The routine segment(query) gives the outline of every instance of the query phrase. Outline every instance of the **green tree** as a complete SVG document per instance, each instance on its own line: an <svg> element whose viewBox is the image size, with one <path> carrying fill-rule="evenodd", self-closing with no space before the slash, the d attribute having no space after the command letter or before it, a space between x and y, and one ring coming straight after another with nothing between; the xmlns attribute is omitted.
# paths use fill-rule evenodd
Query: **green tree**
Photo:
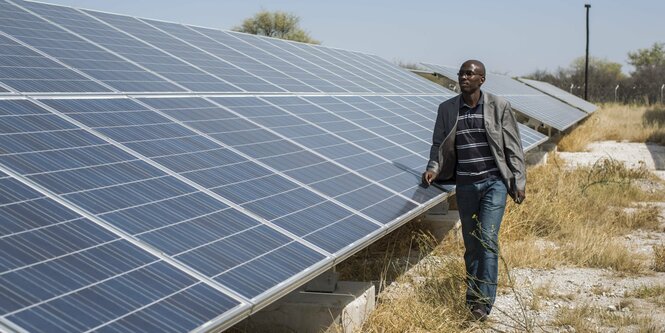
<svg viewBox="0 0 665 333"><path fill-rule="evenodd" d="M619 91L623 94L628 92L628 86L627 79L621 70L621 64L611 62L605 59L590 57L589 62L588 89L588 97L591 102L607 102L616 100L623 101L626 96L622 96L615 95L615 89L617 84L624 88ZM543 70L537 70L526 77L529 78L544 81L552 84L566 91L568 91L580 97L584 97L585 57L579 57L572 62L568 68L559 68L553 73Z"/></svg>
<svg viewBox="0 0 665 333"><path fill-rule="evenodd" d="M588 87L588 97L590 101L603 102L614 101L615 97L620 100L619 96L615 96L615 89L617 85L627 88L625 81L627 77L622 71L622 65L608 60L594 57L589 57ZM584 57L579 57L572 62L570 70L570 83L580 88L576 92L580 97L584 97L585 61ZM627 89L622 89L622 93L626 93Z"/></svg>
<svg viewBox="0 0 665 333"><path fill-rule="evenodd" d="M266 36L313 44L320 44L321 42L312 38L308 32L299 27L300 18L294 14L280 11L271 12L262 10L250 18L245 19L241 25L233 28L234 31Z"/></svg>
<svg viewBox="0 0 665 333"><path fill-rule="evenodd" d="M654 43L651 48L639 49L637 51L628 53L628 63L635 67L635 71L631 73L636 92L639 92L646 102L650 103L654 103L658 101L660 97L660 88L665 82L665 43Z"/></svg>

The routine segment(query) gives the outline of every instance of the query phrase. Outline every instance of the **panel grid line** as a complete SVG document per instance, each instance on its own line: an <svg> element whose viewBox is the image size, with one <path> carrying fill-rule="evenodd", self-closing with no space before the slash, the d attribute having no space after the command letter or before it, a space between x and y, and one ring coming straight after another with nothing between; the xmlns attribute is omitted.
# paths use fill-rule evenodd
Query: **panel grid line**
<svg viewBox="0 0 665 333"><path fill-rule="evenodd" d="M297 54L283 47L287 45L294 47L292 44L298 43L293 41L279 40L280 43L276 43L273 39L269 38L265 38L261 36L256 36L261 40L283 51L288 53L324 70L325 71L357 87L357 88L364 89L358 85L354 82L345 78L337 73L328 69L328 68L322 66L303 57L303 54ZM319 59L319 61L326 61L312 54L306 53L311 56ZM341 67L338 67L331 63L328 63L331 65L343 70ZM353 92L347 89L343 87L346 91ZM367 90L363 90L359 92L367 92Z"/></svg>
<svg viewBox="0 0 665 333"><path fill-rule="evenodd" d="M303 145L280 133L276 132L269 128L251 119L239 114L235 111L207 98L205 99L232 113L238 117L247 121L281 138L286 141L298 146L303 150L314 154L336 165L369 181L374 184L379 186L410 201L419 205L418 203L400 193L393 190L364 176L359 174L354 170L347 167L334 160L331 159L326 156ZM269 101L259 97L263 101L287 113L320 129L329 134L335 134L321 128L317 125L312 123L293 114L289 111ZM368 153L373 154L372 152L358 146L343 138L338 137L347 143L355 146L363 150Z"/></svg>
<svg viewBox="0 0 665 333"><path fill-rule="evenodd" d="M271 228L290 238L300 241L306 246L326 256L331 256L328 252L306 241L284 229L277 226L256 215L252 212L213 192L186 178L156 162L121 144L107 136L54 109L49 106L38 101L34 100L36 104L71 123L108 142L124 151L156 168L182 182L212 197L250 217L267 225ZM146 108L148 106L141 104ZM161 115L166 117L168 115Z"/></svg>
<svg viewBox="0 0 665 333"><path fill-rule="evenodd" d="M152 24L146 19L136 18L140 21L156 29L161 32L166 34L186 44L227 64L241 71L246 73L247 75L260 80L281 90L286 91L277 85L258 76L253 74L242 68L222 58L217 55L210 52L195 45L156 26ZM163 22L166 23L171 23L169 22Z"/></svg>
<svg viewBox="0 0 665 333"><path fill-rule="evenodd" d="M281 58L267 50L266 49L250 43L238 37L238 33L228 33L231 37L236 39L241 42L264 52L269 55L278 59L292 66L299 67L285 59ZM338 85L333 82L329 81L324 78L320 78L320 80L324 81L341 89L347 92L351 92L346 89ZM299 69L315 77L316 77L316 74L309 71L303 67L300 67ZM251 35L253 38L257 36ZM256 38L261 40L258 37Z"/></svg>
<svg viewBox="0 0 665 333"><path fill-rule="evenodd" d="M34 47L33 47L19 39L16 38L0 30L0 36L7 38L32 51L58 64L64 68L70 70L95 83L109 90L109 92L113 92L118 93L118 90L110 86L104 82L102 82L83 72L66 64L60 60Z"/></svg>
<svg viewBox="0 0 665 333"><path fill-rule="evenodd" d="M186 91L193 92L189 89L180 84L169 79L160 74L153 71L129 59L124 56L113 51L91 40L86 37L82 36L77 33L50 20L36 13L35 12L17 4L11 0L4 0L43 20L73 35L115 56L151 74L156 76L165 81Z"/></svg>
<svg viewBox="0 0 665 333"><path fill-rule="evenodd" d="M177 267L184 272L201 282L205 283L213 288L234 299L240 301L241 305L248 304L248 299L225 287L211 280L197 272L163 254L144 243L127 234L123 231L97 218L97 217L67 200L38 185L7 168L0 163L0 171L9 175L20 182L42 194L46 197L55 201L93 222L97 225L107 230L136 246L144 250L172 266Z"/></svg>
<svg viewBox="0 0 665 333"><path fill-rule="evenodd" d="M203 69L198 66L179 57L140 38L125 31L115 26L80 9L74 9L79 12L107 26L112 29L124 34L131 38L135 39L140 42L145 44L166 54L182 62L199 70L203 73L205 73L213 77L242 91L247 92L246 90L241 88L237 86L231 82L229 82L222 78Z"/></svg>
<svg viewBox="0 0 665 333"><path fill-rule="evenodd" d="M193 28L192 26L184 25L184 27L214 42L224 46L238 53L243 55L247 58L251 59L277 72L282 74L291 79L297 81L302 84L311 88L315 91L321 92L319 89L315 88L308 84L281 71L266 63L259 60L254 57L250 56L243 52L231 46L225 44L212 37L205 34L197 29ZM219 30L214 30L212 31L224 33L220 30Z"/></svg>
<svg viewBox="0 0 665 333"><path fill-rule="evenodd" d="M289 176L280 171L275 169L264 163L259 161L213 137L163 112L139 100L134 100L138 103L184 127L228 149L250 161L255 161L259 165L282 177L291 181L312 192L317 194L331 202L333 202L353 212L355 212L359 215L364 217L373 223L382 227L383 225L371 218L366 216L360 212L345 205L332 198ZM212 101L204 98L207 101L234 114L240 118L244 118L243 117ZM268 129L248 119L243 119L263 129L272 132Z"/></svg>

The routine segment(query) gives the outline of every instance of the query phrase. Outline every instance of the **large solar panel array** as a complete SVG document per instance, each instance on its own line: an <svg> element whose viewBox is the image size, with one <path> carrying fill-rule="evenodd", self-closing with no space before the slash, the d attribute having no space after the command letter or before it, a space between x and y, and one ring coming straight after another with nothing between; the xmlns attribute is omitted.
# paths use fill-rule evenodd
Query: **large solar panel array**
<svg viewBox="0 0 665 333"><path fill-rule="evenodd" d="M491 73L487 73L485 82L481 89L503 97L510 102L513 108L527 116L543 123L557 130L562 131L575 124L587 116L586 113L559 100L543 93L539 91L507 76ZM458 68L425 63L423 64L434 72L442 75L453 81L457 82L457 76Z"/></svg>
<svg viewBox="0 0 665 333"><path fill-rule="evenodd" d="M557 98L573 106L578 108L587 113L592 113L598 109L596 105L589 102L555 86L549 83L541 81L523 78L518 78L518 80L530 86L543 92L544 93Z"/></svg>
<svg viewBox="0 0 665 333"><path fill-rule="evenodd" d="M171 332L225 328L280 297L444 199L451 188L419 187L420 174L426 165L437 104L455 94L373 55L250 35L17 0L0 0L0 217L0 330L41 332L124 331L145 330ZM542 135L525 127L521 131L524 146L531 149L542 140Z"/></svg>

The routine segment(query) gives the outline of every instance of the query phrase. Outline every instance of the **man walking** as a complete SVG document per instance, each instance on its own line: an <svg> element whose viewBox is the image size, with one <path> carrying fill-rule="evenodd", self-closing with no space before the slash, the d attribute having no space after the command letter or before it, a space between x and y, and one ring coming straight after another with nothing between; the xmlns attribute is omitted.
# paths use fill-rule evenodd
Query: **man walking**
<svg viewBox="0 0 665 333"><path fill-rule="evenodd" d="M518 205L525 199L526 175L523 151L516 121L509 103L500 97L481 91L480 87L485 81L485 67L479 60L468 60L462 64L457 77L461 94L440 104L434 130L429 162L422 176L423 185L428 185L435 181L455 181L457 202L461 220L465 251L464 257L467 277L466 301L474 320L484 321L489 314L495 301L498 275L498 235L508 193Z"/></svg>

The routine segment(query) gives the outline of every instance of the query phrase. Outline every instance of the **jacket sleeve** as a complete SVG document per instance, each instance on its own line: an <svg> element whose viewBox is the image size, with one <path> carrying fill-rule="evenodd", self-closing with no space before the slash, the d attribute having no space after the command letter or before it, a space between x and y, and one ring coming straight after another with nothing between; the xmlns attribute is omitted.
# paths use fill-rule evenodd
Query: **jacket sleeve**
<svg viewBox="0 0 665 333"><path fill-rule="evenodd" d="M509 167L515 178L515 184L518 190L525 191L526 187L526 170L524 154L522 146L521 139L515 116L509 102L506 101L505 108L503 111L502 123L503 131L504 152L507 166Z"/></svg>
<svg viewBox="0 0 665 333"><path fill-rule="evenodd" d="M429 160L427 167L427 171L433 171L437 176L440 171L439 148L445 136L443 132L444 125L443 118L443 114L444 114L442 105L440 105L438 110L432 137L432 145L430 149L430 153Z"/></svg>

